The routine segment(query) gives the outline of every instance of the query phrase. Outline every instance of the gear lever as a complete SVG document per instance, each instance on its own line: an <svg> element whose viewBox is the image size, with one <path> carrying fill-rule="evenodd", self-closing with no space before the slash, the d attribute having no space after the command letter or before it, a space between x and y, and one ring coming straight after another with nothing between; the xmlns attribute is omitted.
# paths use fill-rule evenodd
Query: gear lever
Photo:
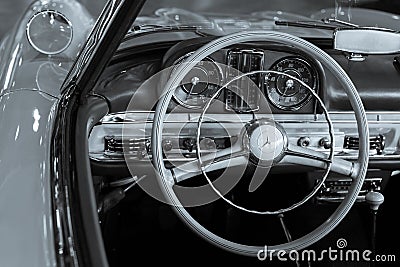
<svg viewBox="0 0 400 267"><path fill-rule="evenodd" d="M370 208L372 216L372 223L371 238L371 242L372 252L375 257L376 253L376 225L377 213L380 206L384 201L384 197L380 192L376 192L372 191L368 192L365 198L366 201ZM371 266L375 266L373 262Z"/></svg>

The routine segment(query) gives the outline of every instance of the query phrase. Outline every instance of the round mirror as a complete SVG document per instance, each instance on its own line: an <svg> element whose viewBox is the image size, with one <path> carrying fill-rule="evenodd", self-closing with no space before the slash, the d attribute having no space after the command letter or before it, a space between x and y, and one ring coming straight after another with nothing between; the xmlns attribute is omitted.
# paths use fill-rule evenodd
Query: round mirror
<svg viewBox="0 0 400 267"><path fill-rule="evenodd" d="M29 42L35 50L41 53L49 55L59 54L68 48L72 41L73 33L72 25L70 21L62 14L56 11L47 10L38 13L33 16L28 23L27 30L27 35Z"/></svg>

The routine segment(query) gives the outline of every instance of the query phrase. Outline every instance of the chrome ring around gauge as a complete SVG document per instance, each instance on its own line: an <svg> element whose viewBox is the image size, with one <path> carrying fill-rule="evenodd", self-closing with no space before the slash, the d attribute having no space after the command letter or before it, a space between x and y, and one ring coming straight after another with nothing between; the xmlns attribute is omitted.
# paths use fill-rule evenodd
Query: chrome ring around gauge
<svg viewBox="0 0 400 267"><path fill-rule="evenodd" d="M27 25L26 32L29 43L36 51L46 55L54 55L59 54L66 50L71 44L73 37L73 33L72 22L64 15L58 11L50 10L44 10L34 15L29 21Z"/></svg>
<svg viewBox="0 0 400 267"><path fill-rule="evenodd" d="M223 80L223 75L221 67L211 58L207 57L196 65L185 77L182 81L180 85L175 91L174 98L181 106L192 109L201 109L215 93L220 87ZM173 72L177 69L179 65L183 63L192 53L190 53L178 59L174 64L175 65Z"/></svg>
<svg viewBox="0 0 400 267"><path fill-rule="evenodd" d="M303 86L289 77L291 76L295 77L305 83L315 91L317 89L318 79L317 71L308 62L301 58L297 57L286 57L273 64L270 70L281 72L290 76L288 76L275 74L269 74L265 76L265 93L272 105L282 110L293 111L300 109L311 99L311 93Z"/></svg>

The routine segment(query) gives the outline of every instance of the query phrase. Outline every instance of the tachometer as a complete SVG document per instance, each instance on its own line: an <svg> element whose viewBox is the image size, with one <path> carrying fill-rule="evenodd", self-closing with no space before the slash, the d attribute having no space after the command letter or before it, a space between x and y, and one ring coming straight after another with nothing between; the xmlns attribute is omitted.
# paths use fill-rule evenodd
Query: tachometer
<svg viewBox="0 0 400 267"><path fill-rule="evenodd" d="M176 90L174 96L175 100L181 105L187 108L200 108L205 105L210 98L217 92L221 85L222 78L222 70L211 58L207 57L196 65L185 77L182 81L180 86ZM175 65L177 66L185 60L191 54L188 54L176 61Z"/></svg>
<svg viewBox="0 0 400 267"><path fill-rule="evenodd" d="M297 81L291 77L297 78L309 86L314 90L316 90L318 80L316 70L306 61L297 57L290 57L281 60L274 64L271 68L272 71L280 72L285 74L279 74L271 73L265 76L265 93L272 104L278 108L284 110L297 110L304 106L311 97L311 92Z"/></svg>

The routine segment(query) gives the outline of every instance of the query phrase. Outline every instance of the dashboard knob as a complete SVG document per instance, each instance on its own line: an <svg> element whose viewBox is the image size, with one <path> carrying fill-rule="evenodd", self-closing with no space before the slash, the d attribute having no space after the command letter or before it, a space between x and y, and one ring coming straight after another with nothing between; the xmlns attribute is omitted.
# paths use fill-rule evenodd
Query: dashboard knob
<svg viewBox="0 0 400 267"><path fill-rule="evenodd" d="M308 147L310 145L311 141L309 137L301 137L298 141L298 146L303 147Z"/></svg>
<svg viewBox="0 0 400 267"><path fill-rule="evenodd" d="M330 140L327 138L326 137L322 138L319 142L319 145L324 148L326 149L330 149L332 148L332 144Z"/></svg>
<svg viewBox="0 0 400 267"><path fill-rule="evenodd" d="M213 150L217 148L217 146L214 140L210 138L204 138L200 143L201 147L203 147L208 150Z"/></svg>
<svg viewBox="0 0 400 267"><path fill-rule="evenodd" d="M190 138L188 138L184 140L183 143L184 148L190 152L192 152L195 146L195 141L192 139Z"/></svg>
<svg viewBox="0 0 400 267"><path fill-rule="evenodd" d="M164 140L162 145L164 150L165 151L167 152L172 150L173 146L171 140Z"/></svg>

